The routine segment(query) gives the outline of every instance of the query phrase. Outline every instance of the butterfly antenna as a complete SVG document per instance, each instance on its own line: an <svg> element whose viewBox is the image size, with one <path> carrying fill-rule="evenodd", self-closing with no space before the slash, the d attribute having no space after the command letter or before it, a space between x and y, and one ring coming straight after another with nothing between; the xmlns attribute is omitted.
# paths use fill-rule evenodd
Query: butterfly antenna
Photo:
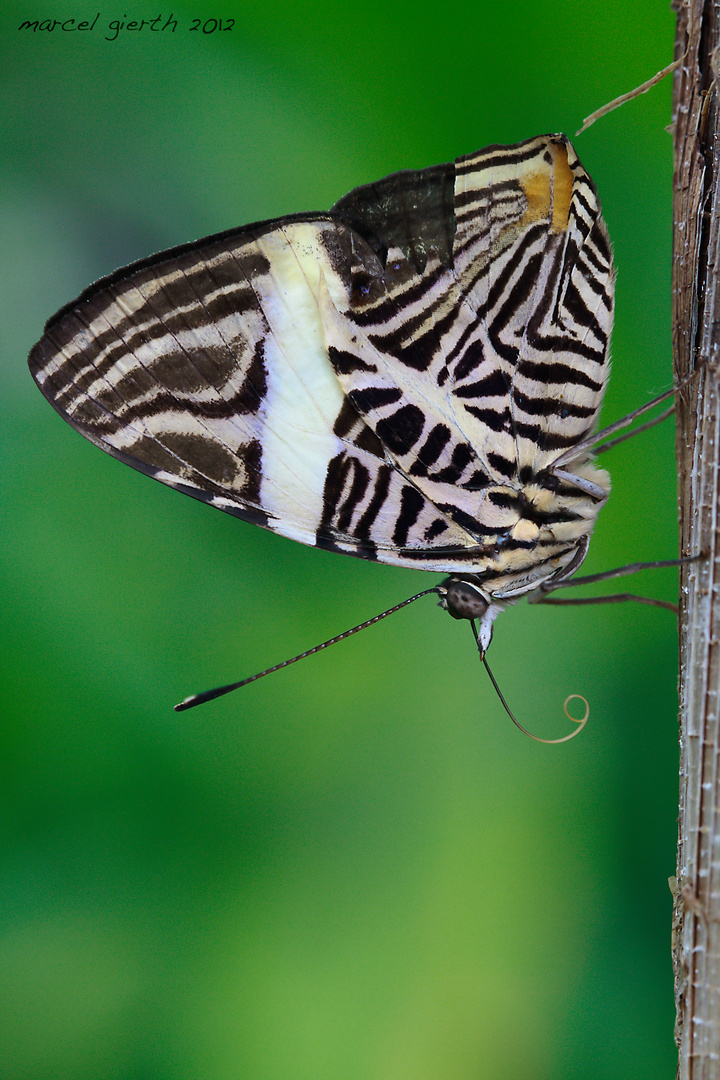
<svg viewBox="0 0 720 1080"><path fill-rule="evenodd" d="M573 722L579 725L576 729L566 736L555 739L545 739L532 734L520 724L510 709L489 666L485 655L481 653L481 658L491 682L503 707L515 726L524 734L535 741L547 744L557 744L568 741L578 735L586 723L589 717L589 705L586 699L581 695L574 694L566 698L564 705L565 715ZM567 707L570 700L576 698L584 702L585 710L583 717L578 719L570 714ZM476 642L480 650L480 643L475 621L471 619L471 625Z"/></svg>
<svg viewBox="0 0 720 1080"><path fill-rule="evenodd" d="M438 587L433 587L425 590L411 597L366 621L304 652L240 681L197 694L191 695L178 704L174 706L175 711L183 711L224 695L249 684L263 677L279 670L335 644L391 615L426 595L439 592Z"/></svg>

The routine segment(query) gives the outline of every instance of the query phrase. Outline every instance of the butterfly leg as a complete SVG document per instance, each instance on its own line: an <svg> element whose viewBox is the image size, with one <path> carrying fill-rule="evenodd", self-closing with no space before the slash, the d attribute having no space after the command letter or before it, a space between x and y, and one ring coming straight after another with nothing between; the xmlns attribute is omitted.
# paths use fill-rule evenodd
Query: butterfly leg
<svg viewBox="0 0 720 1080"><path fill-rule="evenodd" d="M644 431L665 419L674 411L674 405L655 418L615 439L598 447L598 443L628 426L637 418L677 393L694 380L704 365L701 365L675 386L654 398L617 421L561 454L550 467L549 471L555 473L564 465L578 458L585 451L598 454L637 434Z"/></svg>
<svg viewBox="0 0 720 1080"><path fill-rule="evenodd" d="M678 614L678 605L673 603L629 593L622 593L596 597L574 598L557 598L540 595L531 599L530 603L572 606L633 601L664 608Z"/></svg>
<svg viewBox="0 0 720 1080"><path fill-rule="evenodd" d="M668 602L626 593L597 597L575 598L551 598L547 595L557 589L591 584L649 569L675 567L702 559L705 553L684 557L677 559L634 563L606 571L569 580L565 577L544 583L538 589L528 600L532 603L541 603L561 605L573 605L607 603L633 601L666 608L677 613L677 605Z"/></svg>

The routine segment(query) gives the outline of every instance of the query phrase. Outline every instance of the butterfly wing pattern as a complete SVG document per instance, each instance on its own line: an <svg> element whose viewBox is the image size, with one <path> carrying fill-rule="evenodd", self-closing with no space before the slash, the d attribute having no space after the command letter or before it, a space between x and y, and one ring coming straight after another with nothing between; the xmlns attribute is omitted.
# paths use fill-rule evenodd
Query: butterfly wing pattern
<svg viewBox="0 0 720 1080"><path fill-rule="evenodd" d="M513 146L492 146L449 164L391 176L353 191L326 213L289 216L220 234L152 257L101 279L51 319L30 357L30 368L43 394L69 423L103 450L174 488L297 541L381 562L471 577L495 606L577 568L600 508L610 492L607 474L593 466L588 450L571 451L595 430L607 376L614 284L611 250L594 186L565 136L547 134Z"/></svg>

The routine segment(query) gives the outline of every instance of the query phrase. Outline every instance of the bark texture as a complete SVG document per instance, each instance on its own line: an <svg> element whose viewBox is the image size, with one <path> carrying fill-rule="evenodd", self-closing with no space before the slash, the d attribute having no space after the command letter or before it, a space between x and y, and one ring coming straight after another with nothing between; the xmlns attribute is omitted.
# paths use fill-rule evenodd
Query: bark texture
<svg viewBox="0 0 720 1080"><path fill-rule="evenodd" d="M685 57L674 78L674 148L673 342L676 379L681 380L697 369L697 377L678 395L677 428L681 546L682 554L704 553L704 558L685 567L681 575L680 694L680 802L678 861L673 950L675 967L680 1080L720 1080L720 726L718 692L720 668L720 548L718 526L720 428L717 373L720 366L720 231L717 82L720 5L717 0L684 0L678 7L676 57Z"/></svg>

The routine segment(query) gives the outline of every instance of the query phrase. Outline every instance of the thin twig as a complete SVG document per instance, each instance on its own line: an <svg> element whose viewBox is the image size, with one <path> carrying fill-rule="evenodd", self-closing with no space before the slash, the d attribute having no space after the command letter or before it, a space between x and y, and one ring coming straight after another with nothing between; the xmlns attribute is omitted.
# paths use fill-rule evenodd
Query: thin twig
<svg viewBox="0 0 720 1080"><path fill-rule="evenodd" d="M598 109L585 118L582 127L576 132L576 136L583 133L597 120L624 104L645 93L667 76L679 68L685 59L684 55L668 65L642 84L630 91L614 99Z"/></svg>

